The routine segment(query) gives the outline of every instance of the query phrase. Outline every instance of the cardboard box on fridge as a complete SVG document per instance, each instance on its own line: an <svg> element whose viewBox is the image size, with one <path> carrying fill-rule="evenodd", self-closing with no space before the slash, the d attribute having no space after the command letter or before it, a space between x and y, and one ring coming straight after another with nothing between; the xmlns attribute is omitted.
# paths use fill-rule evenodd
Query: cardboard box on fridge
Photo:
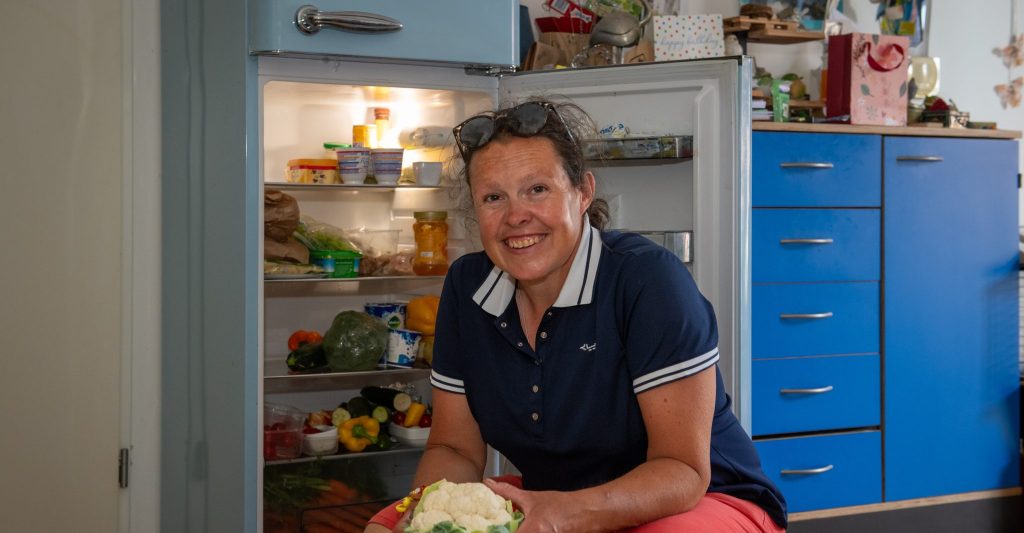
<svg viewBox="0 0 1024 533"><path fill-rule="evenodd" d="M848 114L850 124L902 126L907 124L908 74L907 76L909 38L902 36L853 33L829 37L828 45L828 77L826 106L828 117L840 117Z"/></svg>
<svg viewBox="0 0 1024 533"><path fill-rule="evenodd" d="M653 16L654 36L654 61L663 61L712 57L720 57L725 55L722 17L719 13L713 15Z"/></svg>

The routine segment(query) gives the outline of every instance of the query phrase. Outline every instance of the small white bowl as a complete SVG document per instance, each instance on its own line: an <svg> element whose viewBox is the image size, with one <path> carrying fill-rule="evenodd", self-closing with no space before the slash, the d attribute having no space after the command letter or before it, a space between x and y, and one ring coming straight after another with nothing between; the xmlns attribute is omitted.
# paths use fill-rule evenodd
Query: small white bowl
<svg viewBox="0 0 1024 533"><path fill-rule="evenodd" d="M337 453L339 444L337 427L332 426L322 425L314 427L322 431L318 433L303 434L302 445L302 451L304 455L313 456L327 455Z"/></svg>
<svg viewBox="0 0 1024 533"><path fill-rule="evenodd" d="M419 447L424 447L427 441L431 428L413 427L406 427L393 423L389 425L389 433L399 442L410 446Z"/></svg>

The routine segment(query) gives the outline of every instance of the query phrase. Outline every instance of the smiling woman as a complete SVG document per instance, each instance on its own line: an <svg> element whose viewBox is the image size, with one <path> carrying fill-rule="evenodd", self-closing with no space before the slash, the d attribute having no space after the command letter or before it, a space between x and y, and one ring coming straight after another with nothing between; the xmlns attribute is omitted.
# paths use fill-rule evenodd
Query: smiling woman
<svg viewBox="0 0 1024 533"><path fill-rule="evenodd" d="M713 309L697 288L684 265L669 251L636 234L602 230L608 209L596 196L596 180L585 161L571 124L591 123L578 107L538 99L469 118L454 130L484 251L459 257L449 268L438 310L432 374L434 409L433 427L413 484L418 487L444 478L455 482L481 482L488 444L506 456L522 474L521 478L482 481L494 492L513 503L526 516L518 531L665 531L781 531L787 523L783 498L761 471L754 446L733 415L718 368L718 331ZM405 518L391 505L375 517L366 531L400 531Z"/></svg>

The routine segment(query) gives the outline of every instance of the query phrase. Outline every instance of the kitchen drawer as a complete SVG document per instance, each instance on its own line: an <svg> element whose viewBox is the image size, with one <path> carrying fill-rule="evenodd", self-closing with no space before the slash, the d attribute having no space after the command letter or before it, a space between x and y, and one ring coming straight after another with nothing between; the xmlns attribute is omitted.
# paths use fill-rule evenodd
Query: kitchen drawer
<svg viewBox="0 0 1024 533"><path fill-rule="evenodd" d="M880 291L878 282L846 282L837 283L755 284L752 288L752 355L753 359L770 357L862 353L879 353L880 329L879 307Z"/></svg>
<svg viewBox="0 0 1024 533"><path fill-rule="evenodd" d="M880 279L880 214L875 209L754 209L752 217L752 262L753 282L863 281Z"/></svg>
<svg viewBox="0 0 1024 533"><path fill-rule="evenodd" d="M519 63L518 22L519 0L488 0L484 2L467 2L463 0L432 0L428 2L415 2L404 0L251 0L252 30L250 41L250 52L258 54L298 54L315 56L362 57L452 63L460 65L487 65L514 66ZM296 22L296 12L308 3L323 11L357 11L390 17L404 25L399 31L381 33L361 33L324 28L312 34L303 33ZM442 31L441 28L457 28L457 31Z"/></svg>
<svg viewBox="0 0 1024 533"><path fill-rule="evenodd" d="M846 434L785 438L756 441L755 445L759 453L764 471L786 497L789 513L827 508L877 503L881 502L881 449L879 431L866 431Z"/></svg>
<svg viewBox="0 0 1024 533"><path fill-rule="evenodd" d="M763 435L877 426L880 422L880 363L878 354L866 355L813 357L760 360L752 361L752 379L753 435Z"/></svg>
<svg viewBox="0 0 1024 533"><path fill-rule="evenodd" d="M752 137L752 206L760 207L879 207L881 198L881 137L875 135L762 132L755 132Z"/></svg>

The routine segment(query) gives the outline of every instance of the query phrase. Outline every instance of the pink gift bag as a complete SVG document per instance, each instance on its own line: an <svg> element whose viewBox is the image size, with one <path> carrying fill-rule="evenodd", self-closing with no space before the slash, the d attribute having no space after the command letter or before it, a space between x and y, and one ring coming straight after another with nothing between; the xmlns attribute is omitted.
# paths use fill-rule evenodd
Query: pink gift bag
<svg viewBox="0 0 1024 533"><path fill-rule="evenodd" d="M829 37L828 45L827 116L834 117L849 115L850 124L905 126L907 122L908 57L909 38L904 36L853 33Z"/></svg>

